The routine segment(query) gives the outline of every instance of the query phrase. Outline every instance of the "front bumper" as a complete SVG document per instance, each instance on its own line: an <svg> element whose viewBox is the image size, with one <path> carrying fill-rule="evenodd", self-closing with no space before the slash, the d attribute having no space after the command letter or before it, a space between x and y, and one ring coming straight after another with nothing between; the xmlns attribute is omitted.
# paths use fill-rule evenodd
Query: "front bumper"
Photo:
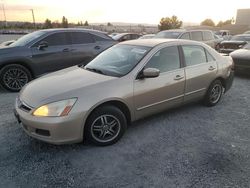
<svg viewBox="0 0 250 188"><path fill-rule="evenodd" d="M84 119L82 115L78 114L79 115L70 115L62 117L38 117L34 116L31 114L20 109L16 106L14 110L14 114L16 118L20 125L22 125L23 130L30 136L43 141L54 144L58 145L63 144L77 143L82 141L83 139L83 119Z"/></svg>

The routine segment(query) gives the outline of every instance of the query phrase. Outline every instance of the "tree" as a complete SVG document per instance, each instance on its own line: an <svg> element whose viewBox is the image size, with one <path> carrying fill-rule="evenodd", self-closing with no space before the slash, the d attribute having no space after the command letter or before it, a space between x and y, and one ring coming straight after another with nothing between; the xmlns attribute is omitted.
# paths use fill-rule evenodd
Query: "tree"
<svg viewBox="0 0 250 188"><path fill-rule="evenodd" d="M44 26L44 28L48 29L46 28L52 28L52 23L50 19L49 21L48 17L45 21Z"/></svg>
<svg viewBox="0 0 250 188"><path fill-rule="evenodd" d="M221 27L225 25L232 25L234 22L234 18L230 18L232 19L229 19L225 21L219 21L217 25L217 27Z"/></svg>
<svg viewBox="0 0 250 188"><path fill-rule="evenodd" d="M88 21L85 21L84 26L89 26Z"/></svg>
<svg viewBox="0 0 250 188"><path fill-rule="evenodd" d="M114 26L109 22L108 21L107 26Z"/></svg>
<svg viewBox="0 0 250 188"><path fill-rule="evenodd" d="M62 21L62 27L64 28L68 28L68 21L65 16L63 16Z"/></svg>
<svg viewBox="0 0 250 188"><path fill-rule="evenodd" d="M214 27L215 25L215 24L212 19L204 19L206 20L202 21L200 25L205 26L210 26Z"/></svg>
<svg viewBox="0 0 250 188"><path fill-rule="evenodd" d="M179 29L182 25L183 22L178 20L177 16L173 15L174 16L170 17L161 18L160 23L158 26L158 27L160 31L164 30L175 29Z"/></svg>

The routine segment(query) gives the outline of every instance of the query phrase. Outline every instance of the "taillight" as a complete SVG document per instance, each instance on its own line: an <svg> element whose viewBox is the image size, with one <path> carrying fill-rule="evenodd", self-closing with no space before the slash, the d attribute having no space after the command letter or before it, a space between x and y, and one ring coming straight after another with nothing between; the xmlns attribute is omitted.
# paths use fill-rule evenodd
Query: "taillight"
<svg viewBox="0 0 250 188"><path fill-rule="evenodd" d="M234 71L235 69L235 64L232 58L231 57L231 62L232 62L231 66L231 70Z"/></svg>

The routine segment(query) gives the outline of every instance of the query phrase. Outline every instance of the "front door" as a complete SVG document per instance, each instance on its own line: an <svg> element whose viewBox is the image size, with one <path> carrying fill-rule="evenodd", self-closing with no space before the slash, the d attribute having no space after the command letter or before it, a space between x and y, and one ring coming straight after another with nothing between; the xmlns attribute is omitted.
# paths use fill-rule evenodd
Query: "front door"
<svg viewBox="0 0 250 188"><path fill-rule="evenodd" d="M134 94L135 114L137 119L141 118L145 116L159 112L172 107L180 105L183 101L185 81L185 77L184 68L181 68L179 54L177 46L171 46L162 48L152 56L152 57L146 64L144 68L155 68L160 70L160 76L155 78L137 79L134 82Z"/></svg>
<svg viewBox="0 0 250 188"><path fill-rule="evenodd" d="M71 66L72 59L71 58L71 48L72 48L70 40L68 36L68 33L64 32L58 32L60 33L55 33L48 36L38 42L31 47L32 53L32 58L34 63L38 70L39 74L42 74L62 69ZM49 45L48 46L40 49L38 47L41 42L45 42Z"/></svg>

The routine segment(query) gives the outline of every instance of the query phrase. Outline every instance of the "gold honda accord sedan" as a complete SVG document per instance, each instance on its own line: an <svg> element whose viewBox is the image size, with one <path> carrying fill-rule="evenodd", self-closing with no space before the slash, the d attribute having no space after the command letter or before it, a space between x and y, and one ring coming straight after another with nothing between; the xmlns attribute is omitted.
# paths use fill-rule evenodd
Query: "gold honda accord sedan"
<svg viewBox="0 0 250 188"><path fill-rule="evenodd" d="M185 40L151 39L144 40L136 40L119 43L100 54L87 65L71 67L57 72L52 73L35 80L24 86L16 100L14 113L18 121L28 135L43 141L55 144L59 144L80 142L86 139L91 142L98 145L109 145L118 141L124 133L129 123L147 116L193 101L203 101L206 106L215 106L220 100L223 94L231 87L233 80L233 60L229 57L223 57L214 50L205 44L198 42Z"/></svg>

